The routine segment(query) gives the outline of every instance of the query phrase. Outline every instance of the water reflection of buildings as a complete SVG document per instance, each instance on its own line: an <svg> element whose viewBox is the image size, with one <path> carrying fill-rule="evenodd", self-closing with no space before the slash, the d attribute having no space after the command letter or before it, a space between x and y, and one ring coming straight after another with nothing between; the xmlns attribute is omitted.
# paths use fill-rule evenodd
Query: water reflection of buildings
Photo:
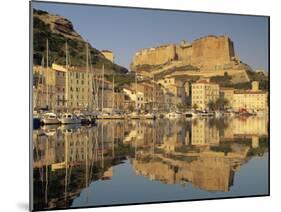
<svg viewBox="0 0 281 212"><path fill-rule="evenodd" d="M247 162L253 153L264 151L264 142L260 139L267 137L268 124L267 118L249 117L247 118L232 118L219 120L205 119L198 119L191 121L170 121L166 120L146 121L134 120L126 121L122 120L98 121L97 126L92 127L54 126L48 126L33 132L34 159L33 165L35 172L35 182L44 182L45 184L38 183L37 190L45 194L38 195L37 202L44 208L60 208L69 206L72 200L83 188L87 188L91 182L99 179L104 180L111 180L114 176L113 166L127 158L131 158L133 168L138 175L146 176L150 179L170 184L182 184L191 183L193 187L209 191L218 191L227 192L233 184L234 175L241 165ZM53 184L60 188L49 187Z"/></svg>
<svg viewBox="0 0 281 212"><path fill-rule="evenodd" d="M233 183L234 172L230 165L225 162L223 158L210 157L206 158L202 157L204 158L199 158L189 163L185 161L175 160L168 159L154 162L144 163L138 160L134 160L133 166L136 171L137 175L143 175L149 177L149 179L161 181L168 184L174 184L178 183L183 184L192 183L192 186L209 191L222 191L227 192L229 188Z"/></svg>
<svg viewBox="0 0 281 212"><path fill-rule="evenodd" d="M221 191L225 192L229 191L230 186L233 185L234 174L243 164L247 162L254 149L259 149L260 138L267 138L267 118L249 117L248 118L238 119L237 118L225 120L198 119L192 122L191 127L179 127L180 130L175 130L172 137L164 135L162 145L158 146L153 153L148 153L142 150L137 152L136 157L133 161L133 166L137 174L145 176L152 180L161 181L165 183L172 184L180 183L181 184L192 183L192 186L208 191Z"/></svg>

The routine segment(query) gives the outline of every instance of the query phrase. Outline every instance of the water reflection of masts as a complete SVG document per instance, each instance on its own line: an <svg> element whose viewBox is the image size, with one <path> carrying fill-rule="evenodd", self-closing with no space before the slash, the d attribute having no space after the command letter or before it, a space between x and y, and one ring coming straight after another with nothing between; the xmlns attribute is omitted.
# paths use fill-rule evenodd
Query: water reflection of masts
<svg viewBox="0 0 281 212"><path fill-rule="evenodd" d="M66 204L67 197L67 193L68 177L68 137L66 134L65 139L65 145L64 143L65 151L65 155L64 153L65 159L65 193L64 191L65 195L65 202Z"/></svg>
<svg viewBox="0 0 281 212"><path fill-rule="evenodd" d="M49 203L48 202L48 172L49 156L49 137L47 137L46 146L46 151L45 160L46 158L45 165L46 170L45 175L46 179L45 186L45 204Z"/></svg>
<svg viewBox="0 0 281 212"><path fill-rule="evenodd" d="M104 167L104 151L103 153L104 149L104 142L103 138L104 140L103 125L103 111L104 107L103 109L104 103L104 64L102 67L102 78L103 76L102 81L102 115L101 130L101 134L102 138L101 136L102 144L102 170Z"/></svg>
<svg viewBox="0 0 281 212"><path fill-rule="evenodd" d="M42 159L39 157L39 152L38 147L41 142L41 135L40 137L37 133L37 138L35 140L35 145L34 143L37 159L38 160L40 160L42 164ZM44 166L39 165L39 169L40 179L43 185L44 179ZM39 141L39 145L38 143Z"/></svg>
<svg viewBox="0 0 281 212"><path fill-rule="evenodd" d="M155 154L155 144L156 136L155 129L156 131L155 121L153 121L153 149L152 147L153 158L154 160L154 154L155 156L154 152Z"/></svg>
<svg viewBox="0 0 281 212"><path fill-rule="evenodd" d="M113 160L115 157L115 148L114 150L115 142L115 130L114 123L112 123L112 135L113 133L112 140L112 154Z"/></svg>
<svg viewBox="0 0 281 212"><path fill-rule="evenodd" d="M86 202L88 202L88 148L89 134L87 138L86 137L86 142L84 142L85 144L85 154L86 152L85 157L85 165L86 171L85 182L86 192L87 196L86 194L87 199L86 197Z"/></svg>
<svg viewBox="0 0 281 212"><path fill-rule="evenodd" d="M102 156L101 154L102 158L102 163L101 166L102 164L102 169L104 169L104 138L103 127L104 129L103 122L103 117L102 115L101 129L101 136L102 150Z"/></svg>

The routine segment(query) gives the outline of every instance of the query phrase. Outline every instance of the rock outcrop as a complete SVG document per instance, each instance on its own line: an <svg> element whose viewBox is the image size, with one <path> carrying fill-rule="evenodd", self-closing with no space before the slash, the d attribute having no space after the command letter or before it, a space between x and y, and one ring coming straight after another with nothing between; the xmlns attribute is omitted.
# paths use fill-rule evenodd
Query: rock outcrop
<svg viewBox="0 0 281 212"><path fill-rule="evenodd" d="M71 66L76 66L85 67L86 63L86 46L88 43L89 51L89 59L92 67L100 69L104 65L106 71L124 73L125 73L129 70L112 62L104 57L104 55L97 49L93 47L76 32L72 23L67 19L63 17L58 15L54 15L44 11L33 9L33 40L34 64L41 64L42 58L46 59L45 55L46 53L46 43L47 37L49 42L49 64L56 63L56 64L65 65L65 52L66 48L65 47L66 41L68 45L69 58L69 62Z"/></svg>

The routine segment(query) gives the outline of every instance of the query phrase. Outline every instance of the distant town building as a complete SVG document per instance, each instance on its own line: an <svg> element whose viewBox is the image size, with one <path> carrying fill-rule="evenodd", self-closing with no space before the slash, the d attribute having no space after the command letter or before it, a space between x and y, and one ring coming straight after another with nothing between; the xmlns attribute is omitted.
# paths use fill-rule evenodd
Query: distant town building
<svg viewBox="0 0 281 212"><path fill-rule="evenodd" d="M104 57L114 63L115 58L113 52L109 50L102 50L101 52L104 56Z"/></svg>
<svg viewBox="0 0 281 212"><path fill-rule="evenodd" d="M268 93L264 91L259 90L259 83L254 81L253 83L252 81L252 89L250 90L236 90L234 93L234 98L232 107L235 111L246 110L251 112L252 111L266 111L268 108Z"/></svg>
<svg viewBox="0 0 281 212"><path fill-rule="evenodd" d="M165 77L165 78L158 80L157 83L158 83L168 90L168 92L172 94L180 99L180 103L184 105L187 103L187 99L189 96L189 84L190 83L186 82L178 77Z"/></svg>
<svg viewBox="0 0 281 212"><path fill-rule="evenodd" d="M165 105L165 100L163 88L158 84L153 82L141 82L139 83L134 83L128 88L124 88L123 91L129 96L131 100L135 102L135 107L140 110L148 110L157 109L159 110L164 109Z"/></svg>
<svg viewBox="0 0 281 212"><path fill-rule="evenodd" d="M192 107L197 107L197 109L204 110L208 110L209 108L209 103L211 102L215 102L219 97L219 85L215 83L212 83L207 80L200 80L192 84Z"/></svg>

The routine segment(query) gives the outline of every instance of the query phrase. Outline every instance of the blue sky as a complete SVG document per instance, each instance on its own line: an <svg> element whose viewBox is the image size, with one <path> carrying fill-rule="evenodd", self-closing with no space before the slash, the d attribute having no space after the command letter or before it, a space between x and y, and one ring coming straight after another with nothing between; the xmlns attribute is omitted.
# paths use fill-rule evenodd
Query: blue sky
<svg viewBox="0 0 281 212"><path fill-rule="evenodd" d="M179 43L182 39L191 42L200 37L212 34L215 35L228 35L234 43L235 52L240 58L244 62L250 65L254 70L259 69L263 69L267 71L268 67L268 19L265 17L249 16L229 15L188 12L168 11L141 9L132 9L112 7L92 6L65 4L33 2L33 7L37 9L41 9L53 14L57 14L63 16L68 19L73 23L75 29L82 37L90 42L92 46L100 50L107 49L114 51L116 62L128 68L133 58L134 53L141 49L155 46L167 43Z"/></svg>

